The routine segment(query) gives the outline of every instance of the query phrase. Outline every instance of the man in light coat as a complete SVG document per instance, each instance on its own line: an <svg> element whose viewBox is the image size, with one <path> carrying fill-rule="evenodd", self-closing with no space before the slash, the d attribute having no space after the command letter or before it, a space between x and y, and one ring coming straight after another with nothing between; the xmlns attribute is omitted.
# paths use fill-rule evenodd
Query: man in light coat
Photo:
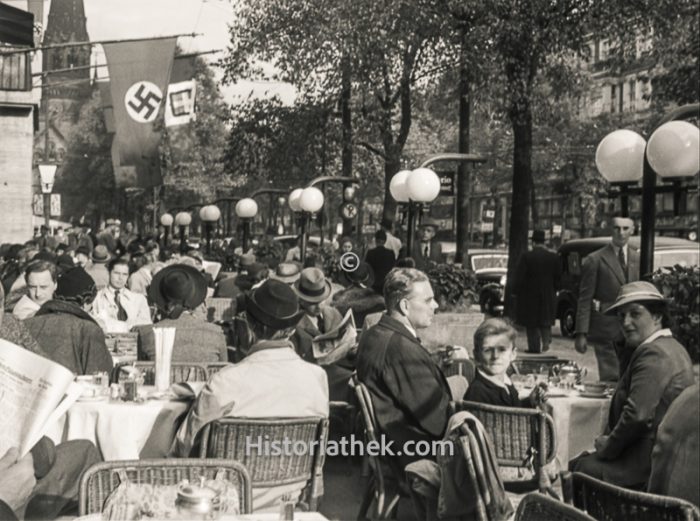
<svg viewBox="0 0 700 521"><path fill-rule="evenodd" d="M631 218L615 216L612 220L612 243L588 255L583 262L577 309L575 347L578 352L585 353L589 342L593 345L599 369L599 380L604 381L617 381L620 376L620 365L615 346L622 342L622 332L620 324L616 317L603 315L605 311L613 304L623 284L639 280L639 253L628 247L628 242L634 228L634 223Z"/></svg>

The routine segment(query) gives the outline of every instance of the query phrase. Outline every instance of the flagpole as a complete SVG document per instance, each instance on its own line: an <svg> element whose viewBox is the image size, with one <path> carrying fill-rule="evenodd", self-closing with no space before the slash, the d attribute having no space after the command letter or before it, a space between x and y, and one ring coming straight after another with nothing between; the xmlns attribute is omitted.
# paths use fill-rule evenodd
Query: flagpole
<svg viewBox="0 0 700 521"><path fill-rule="evenodd" d="M180 34L167 36L162 36L126 39L105 40L78 42L70 42L54 44L43 46L19 49L15 49L7 51L0 51L0 56L46 50L73 47L80 47L99 44L110 44L158 40L168 39L182 37L195 37L200 36L204 33L188 33L184 34Z"/></svg>

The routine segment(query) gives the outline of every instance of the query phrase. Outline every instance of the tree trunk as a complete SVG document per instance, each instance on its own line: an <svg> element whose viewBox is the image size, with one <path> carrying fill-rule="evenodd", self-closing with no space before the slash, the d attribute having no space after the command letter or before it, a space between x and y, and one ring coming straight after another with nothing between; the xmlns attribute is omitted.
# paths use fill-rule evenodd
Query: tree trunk
<svg viewBox="0 0 700 521"><path fill-rule="evenodd" d="M456 199L457 214L456 219L456 253L455 262L462 263L468 258L469 232L469 209L470 165L460 161L458 169ZM466 35L463 28L462 33L460 52L459 104L459 140L458 149L459 153L469 153L470 147L470 91L469 72L466 48Z"/></svg>
<svg viewBox="0 0 700 521"><path fill-rule="evenodd" d="M400 154L390 153L388 152L384 163L385 177L384 201L382 218L387 221L394 222L396 215L397 204L391 195L389 188L391 179L400 169Z"/></svg>
<svg viewBox="0 0 700 521"><path fill-rule="evenodd" d="M352 177L353 167L353 155L352 146L353 134L351 104L351 87L352 73L350 60L344 56L341 61L341 95L340 100L342 131L342 152L341 156L342 168L342 176L347 177ZM350 236L352 232L353 219L343 219L343 236Z"/></svg>
<svg viewBox="0 0 700 521"><path fill-rule="evenodd" d="M513 297L513 282L517 267L523 254L527 251L528 243L528 222L532 180L532 116L529 104L523 103L518 109L511 112L510 118L512 123L514 136L514 146L512 196L510 222L508 271L505 301L505 314L512 318L514 314L515 303Z"/></svg>

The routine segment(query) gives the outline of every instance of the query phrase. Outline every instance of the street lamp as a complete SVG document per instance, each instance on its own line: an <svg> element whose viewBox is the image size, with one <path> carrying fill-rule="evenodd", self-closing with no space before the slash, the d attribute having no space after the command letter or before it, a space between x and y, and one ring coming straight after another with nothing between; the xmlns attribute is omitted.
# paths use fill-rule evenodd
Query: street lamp
<svg viewBox="0 0 700 521"><path fill-rule="evenodd" d="M43 164L38 166L39 168L43 198L43 209L45 226L50 229L50 215L51 195L53 187L57 165Z"/></svg>
<svg viewBox="0 0 700 521"><path fill-rule="evenodd" d="M243 226L242 249L243 253L247 252L247 247L250 231L250 223L256 215L258 211L258 206L254 199L250 198L243 198L236 204L235 211L236 215L241 219Z"/></svg>
<svg viewBox="0 0 700 521"><path fill-rule="evenodd" d="M643 148L639 146L639 140L634 138L636 143L631 150L621 145L629 145L629 141L610 140L618 145L602 155L604 159L609 159L612 164L618 152L628 158L628 162L633 164L635 171L641 161L643 166L642 173L642 212L641 235L640 278L649 279L653 271L653 257L656 210L655 206L656 180L657 175L674 184L671 190L661 187L660 191L674 191L674 211L677 207L677 202L680 195L680 182L682 178L695 176L700 169L699 149L700 145L700 131L698 127L682 120L697 115L700 105L693 104L680 107L664 117ZM605 137L601 145L613 134L621 131L616 131ZM599 165L599 170L606 176L607 168L601 169ZM598 164L598 153L595 162Z"/></svg>
<svg viewBox="0 0 700 521"><path fill-rule="evenodd" d="M313 214L317 213L323 206L324 202L324 195L317 187L309 187L304 189L300 188L294 190L290 193L289 200L289 205L292 211L300 215L301 239L300 256L303 264L306 254L307 232L307 225Z"/></svg>
<svg viewBox="0 0 700 521"><path fill-rule="evenodd" d="M163 250L168 247L168 241L171 227L174 221L172 214L165 212L167 213L162 214L160 218L160 223L164 228L164 240L161 246Z"/></svg>
<svg viewBox="0 0 700 521"><path fill-rule="evenodd" d="M621 198L621 205L622 215L626 217L629 215L628 198L631 186L635 184L641 179L643 174L644 152L647 143L642 136L633 131L626 130L617 130L607 135L599 144L596 151L595 161L598 170L605 179L612 185L618 187Z"/></svg>
<svg viewBox="0 0 700 521"><path fill-rule="evenodd" d="M407 256L412 256L412 251L413 239L415 224L415 209L420 208L423 203L430 203L439 195L440 189L440 180L436 173L430 169L422 167L411 171L405 170L399 172L392 177L389 188L392 196L398 203L404 203L408 205L408 221L406 243L406 252Z"/></svg>
<svg viewBox="0 0 700 521"><path fill-rule="evenodd" d="M199 212L200 220L205 224L206 248L206 253L211 254L211 233L213 225L218 221L221 216L221 212L217 206L212 204L212 205L203 206Z"/></svg>
<svg viewBox="0 0 700 521"><path fill-rule="evenodd" d="M185 230L190 224L192 219L190 213L184 211L178 212L175 217L175 225L179 227L180 241L180 252L184 254L186 251Z"/></svg>

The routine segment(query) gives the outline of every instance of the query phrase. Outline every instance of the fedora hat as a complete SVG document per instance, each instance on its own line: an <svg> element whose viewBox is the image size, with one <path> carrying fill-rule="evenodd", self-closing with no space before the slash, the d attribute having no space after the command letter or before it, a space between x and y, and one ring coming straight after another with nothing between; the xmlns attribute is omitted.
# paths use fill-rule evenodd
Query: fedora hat
<svg viewBox="0 0 700 521"><path fill-rule="evenodd" d="M292 284L300 278L300 267L298 264L291 262L284 262L277 265L275 271L268 278L281 281L287 284Z"/></svg>
<svg viewBox="0 0 700 521"><path fill-rule="evenodd" d="M367 287L371 287L374 283L374 275L373 270L369 264L361 260L356 269L351 271L342 269L338 277L340 284L347 287L352 284L361 284Z"/></svg>
<svg viewBox="0 0 700 521"><path fill-rule="evenodd" d="M111 257L109 251L106 246L102 245L97 245L94 249L91 257L93 262L98 264L107 263Z"/></svg>
<svg viewBox="0 0 700 521"><path fill-rule="evenodd" d="M613 315L624 305L634 302L661 302L668 305L669 300L665 298L659 291L654 284L644 281L635 281L622 286L618 295L614 303L604 313L608 315Z"/></svg>
<svg viewBox="0 0 700 521"><path fill-rule="evenodd" d="M300 309L297 295L289 285L277 280L268 279L262 285L250 292L245 294L246 312L262 324L277 329L284 329L297 324L303 313Z"/></svg>
<svg viewBox="0 0 700 521"><path fill-rule="evenodd" d="M188 309L193 309L200 305L205 300L207 292L207 283L202 273L195 268L184 264L174 264L164 268L154 275L148 293L151 300L161 309L165 309L168 303L179 304Z"/></svg>
<svg viewBox="0 0 700 521"><path fill-rule="evenodd" d="M322 270L314 267L309 267L301 271L299 279L294 284L294 290L299 298L306 302L315 303L319 303L325 300L330 296L331 290L331 283L326 279Z"/></svg>
<svg viewBox="0 0 700 521"><path fill-rule="evenodd" d="M440 228L438 221L430 217L424 217L421 222L419 226L419 228L430 226L435 228L436 230Z"/></svg>
<svg viewBox="0 0 700 521"><path fill-rule="evenodd" d="M247 253L240 255L240 265L241 269L246 269L256 263L256 258L254 254Z"/></svg>

